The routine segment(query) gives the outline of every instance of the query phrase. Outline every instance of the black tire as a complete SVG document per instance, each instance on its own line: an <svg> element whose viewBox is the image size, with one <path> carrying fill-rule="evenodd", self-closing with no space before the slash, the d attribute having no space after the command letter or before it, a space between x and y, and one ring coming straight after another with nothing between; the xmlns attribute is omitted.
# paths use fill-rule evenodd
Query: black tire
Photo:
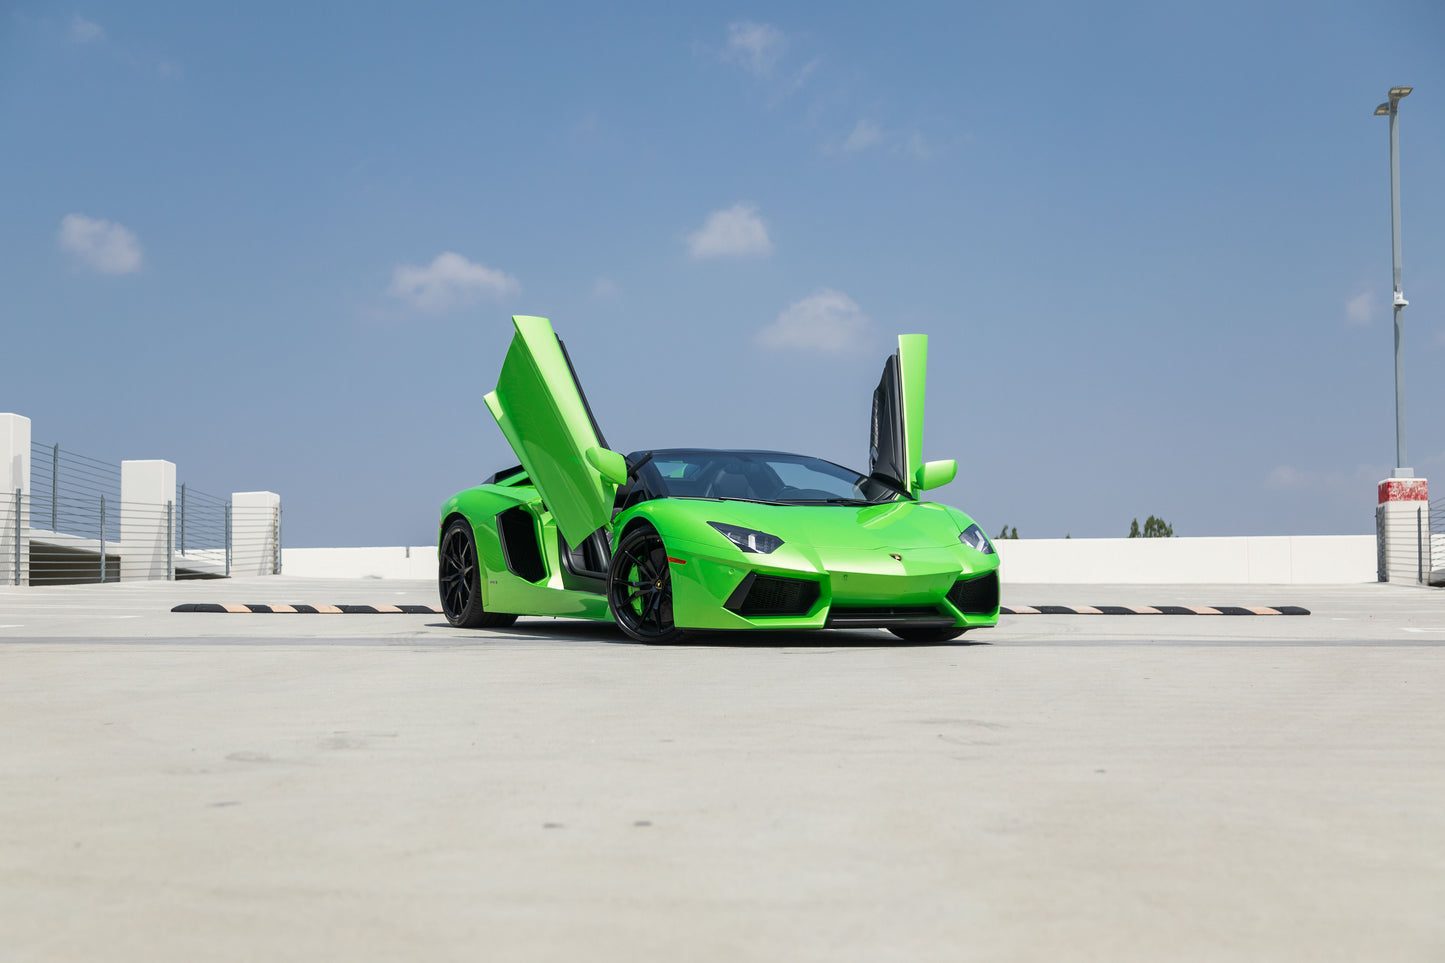
<svg viewBox="0 0 1445 963"><path fill-rule="evenodd" d="M439 593L444 614L451 625L463 628L495 628L510 625L517 619L515 615L490 612L483 609L479 583L480 573L474 537L470 523L464 519L456 519L445 530L439 547L438 568Z"/></svg>
<svg viewBox="0 0 1445 963"><path fill-rule="evenodd" d="M628 637L643 643L667 643L683 640L686 634L673 624L670 566L662 539L651 526L638 526L628 532L615 549L609 568L607 592L609 607L617 624Z"/></svg>
<svg viewBox="0 0 1445 963"><path fill-rule="evenodd" d="M954 627L938 628L920 628L894 627L887 630L903 641L914 643L939 643L949 641L958 637L964 633L967 629Z"/></svg>

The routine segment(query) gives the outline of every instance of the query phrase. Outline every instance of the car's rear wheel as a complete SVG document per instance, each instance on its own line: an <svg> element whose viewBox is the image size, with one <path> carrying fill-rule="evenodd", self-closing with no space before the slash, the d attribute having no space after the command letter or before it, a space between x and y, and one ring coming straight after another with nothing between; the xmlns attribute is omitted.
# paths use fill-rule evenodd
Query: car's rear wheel
<svg viewBox="0 0 1445 963"><path fill-rule="evenodd" d="M466 628L502 627L512 624L516 619L515 615L490 612L483 608L480 590L480 573L474 537L470 522L460 518L453 521L444 532L439 551L438 578L440 597L444 614L451 625Z"/></svg>
<svg viewBox="0 0 1445 963"><path fill-rule="evenodd" d="M904 641L915 643L936 643L948 641L956 638L964 633L967 629L952 627L941 628L907 627L892 627L887 630Z"/></svg>
<svg viewBox="0 0 1445 963"><path fill-rule="evenodd" d="M685 634L674 625L670 566L663 540L655 530L647 526L637 526L624 535L614 552L609 569L608 600L613 617L624 633L634 640L647 643L679 642Z"/></svg>

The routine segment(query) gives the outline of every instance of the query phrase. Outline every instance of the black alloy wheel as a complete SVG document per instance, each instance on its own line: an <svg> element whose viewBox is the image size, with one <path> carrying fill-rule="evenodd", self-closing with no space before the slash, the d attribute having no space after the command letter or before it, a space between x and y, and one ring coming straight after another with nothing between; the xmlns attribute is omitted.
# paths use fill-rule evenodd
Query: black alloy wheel
<svg viewBox="0 0 1445 963"><path fill-rule="evenodd" d="M628 532L622 539L613 555L608 575L608 603L615 620L629 638L646 643L663 643L679 641L685 636L673 623L672 591L670 567L663 541L652 527L640 526Z"/></svg>
<svg viewBox="0 0 1445 963"><path fill-rule="evenodd" d="M483 608L479 584L479 568L474 537L470 522L464 519L456 519L448 526L443 535L439 552L438 580L440 598L444 614L451 625L464 628L504 627L516 621L516 615L488 612Z"/></svg>
<svg viewBox="0 0 1445 963"><path fill-rule="evenodd" d="M887 630L903 641L914 643L939 643L949 641L958 637L964 633L967 629L950 627L944 628L926 628L892 627Z"/></svg>

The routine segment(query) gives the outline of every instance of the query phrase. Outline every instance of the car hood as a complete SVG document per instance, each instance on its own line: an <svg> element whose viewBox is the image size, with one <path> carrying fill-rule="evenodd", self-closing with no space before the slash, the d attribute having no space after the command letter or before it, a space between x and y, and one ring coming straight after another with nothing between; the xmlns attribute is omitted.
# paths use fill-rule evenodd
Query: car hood
<svg viewBox="0 0 1445 963"><path fill-rule="evenodd" d="M674 503L687 503L687 513L695 518L752 528L777 536L786 542L824 547L871 548L917 548L951 544L957 540L961 527L951 510L937 503L904 501L863 507L836 505L775 505L723 500L673 499Z"/></svg>

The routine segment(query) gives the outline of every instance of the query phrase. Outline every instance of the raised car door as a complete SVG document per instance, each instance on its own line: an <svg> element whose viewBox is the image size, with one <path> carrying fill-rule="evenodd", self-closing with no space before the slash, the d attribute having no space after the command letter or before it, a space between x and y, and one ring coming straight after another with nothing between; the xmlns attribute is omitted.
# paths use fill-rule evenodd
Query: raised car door
<svg viewBox="0 0 1445 963"><path fill-rule="evenodd" d="M899 335L898 350L886 360L878 386L874 391L870 424L869 469L871 474L882 478L917 497L920 490L916 473L923 463L921 449L927 357L927 335Z"/></svg>
<svg viewBox="0 0 1445 963"><path fill-rule="evenodd" d="M538 491L569 545L580 545L609 519L616 488L585 460L589 447L607 448L561 341L545 317L514 316L515 334L503 364L495 391L485 395L486 404Z"/></svg>

